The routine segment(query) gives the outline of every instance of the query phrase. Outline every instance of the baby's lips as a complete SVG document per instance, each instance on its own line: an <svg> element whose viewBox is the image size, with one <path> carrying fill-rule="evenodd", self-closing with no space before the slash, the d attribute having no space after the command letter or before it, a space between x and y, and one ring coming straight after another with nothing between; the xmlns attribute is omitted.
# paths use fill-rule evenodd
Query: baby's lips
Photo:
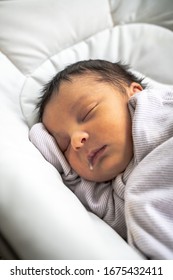
<svg viewBox="0 0 173 280"><path fill-rule="evenodd" d="M94 157L98 154L97 153L103 149L104 148L106 147L104 146L103 145L100 149L100 147L96 149L89 153L88 158L87 156L89 168L91 170L95 169L94 168L94 163L93 165L94 161Z"/></svg>

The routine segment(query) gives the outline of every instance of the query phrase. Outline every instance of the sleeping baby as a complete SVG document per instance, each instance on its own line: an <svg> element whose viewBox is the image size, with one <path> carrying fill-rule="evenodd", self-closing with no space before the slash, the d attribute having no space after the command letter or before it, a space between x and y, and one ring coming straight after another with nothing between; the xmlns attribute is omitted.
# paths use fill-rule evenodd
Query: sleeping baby
<svg viewBox="0 0 173 280"><path fill-rule="evenodd" d="M120 63L113 63L102 60L90 60L78 62L67 67L56 75L49 83L45 85L37 105L39 122L30 129L30 140L40 151L45 158L59 171L66 186L70 188L88 210L93 212L107 223L133 247L139 249L148 259L173 259L173 143L173 91L171 87L149 87L139 75L135 75L127 66Z"/></svg>

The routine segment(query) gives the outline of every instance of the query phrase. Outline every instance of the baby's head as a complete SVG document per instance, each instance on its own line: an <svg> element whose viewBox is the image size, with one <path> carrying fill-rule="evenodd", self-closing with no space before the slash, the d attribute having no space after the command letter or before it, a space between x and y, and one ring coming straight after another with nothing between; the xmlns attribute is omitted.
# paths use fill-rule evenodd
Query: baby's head
<svg viewBox="0 0 173 280"><path fill-rule="evenodd" d="M127 67L120 64L101 60L89 60L87 61L81 61L67 67L56 75L43 89L43 94L38 104L39 114L39 118L43 123L49 132L55 139L59 147L65 156L72 168L82 177L88 180L99 182L107 181L112 179L125 170L133 155L133 149L131 119L128 107L128 101L131 96L144 88L142 81L129 71Z"/></svg>

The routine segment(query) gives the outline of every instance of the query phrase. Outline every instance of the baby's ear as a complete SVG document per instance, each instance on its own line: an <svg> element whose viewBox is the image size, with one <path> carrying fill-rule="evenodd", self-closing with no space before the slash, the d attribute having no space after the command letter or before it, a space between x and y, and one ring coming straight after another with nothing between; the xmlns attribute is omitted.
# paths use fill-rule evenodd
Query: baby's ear
<svg viewBox="0 0 173 280"><path fill-rule="evenodd" d="M129 87L128 94L129 98L133 96L134 94L139 92L143 90L142 86L138 83L134 82L132 82Z"/></svg>

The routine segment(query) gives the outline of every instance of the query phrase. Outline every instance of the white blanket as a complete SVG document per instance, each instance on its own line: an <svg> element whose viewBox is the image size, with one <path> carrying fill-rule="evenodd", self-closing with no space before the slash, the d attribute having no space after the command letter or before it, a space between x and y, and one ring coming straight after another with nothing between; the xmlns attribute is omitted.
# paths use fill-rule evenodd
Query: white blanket
<svg viewBox="0 0 173 280"><path fill-rule="evenodd" d="M41 152L46 159L59 171L65 184L75 193L86 208L96 214L118 232L132 246L138 249L147 257L151 259L173 259L173 158L173 90L166 88L161 90L157 89L149 89L137 94L130 99L129 106L133 123L133 127L134 157L124 172L118 175L114 180L104 183L89 182L80 177L72 170L59 149L53 137L49 134L41 123L35 124L30 131L30 140Z"/></svg>

